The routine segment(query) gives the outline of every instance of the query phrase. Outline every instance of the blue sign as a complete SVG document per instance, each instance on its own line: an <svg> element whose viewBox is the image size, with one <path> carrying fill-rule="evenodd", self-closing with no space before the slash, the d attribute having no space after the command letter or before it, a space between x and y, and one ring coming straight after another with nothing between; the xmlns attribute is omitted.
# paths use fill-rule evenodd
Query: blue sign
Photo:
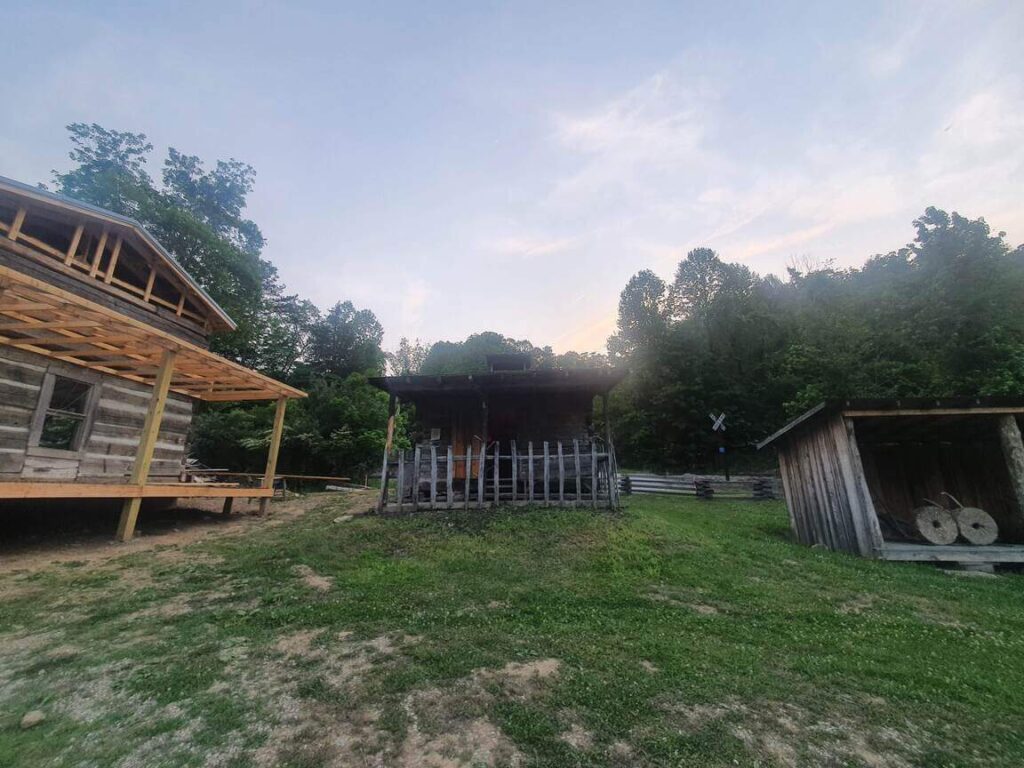
<svg viewBox="0 0 1024 768"><path fill-rule="evenodd" d="M726 449L725 446L720 446L718 450L718 451L720 454L724 454L726 453Z"/></svg>

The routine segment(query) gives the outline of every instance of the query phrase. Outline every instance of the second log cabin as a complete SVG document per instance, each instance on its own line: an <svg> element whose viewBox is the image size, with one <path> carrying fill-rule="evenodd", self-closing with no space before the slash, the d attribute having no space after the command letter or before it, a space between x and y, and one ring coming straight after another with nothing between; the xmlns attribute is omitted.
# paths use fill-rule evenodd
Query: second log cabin
<svg viewBox="0 0 1024 768"><path fill-rule="evenodd" d="M618 476L611 426L607 416L607 393L625 377L625 371L609 368L552 370L532 368L529 354L488 355L488 373L434 376L424 375L381 377L370 381L391 395L391 406L382 472L382 490L378 506L381 511L405 511L432 508L479 508L504 504L618 507ZM415 406L419 438L412 450L392 450L396 410L404 402ZM602 434L595 429L593 415L596 397L604 400L605 428Z"/></svg>

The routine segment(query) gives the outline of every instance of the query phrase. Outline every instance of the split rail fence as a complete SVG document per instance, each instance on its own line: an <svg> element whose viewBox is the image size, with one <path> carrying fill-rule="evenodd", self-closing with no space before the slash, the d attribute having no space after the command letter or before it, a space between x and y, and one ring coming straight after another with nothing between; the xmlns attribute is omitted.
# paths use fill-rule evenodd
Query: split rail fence
<svg viewBox="0 0 1024 768"><path fill-rule="evenodd" d="M778 478L768 477L755 477L726 481L690 475L629 474L620 477L620 491L624 494L654 494L692 496L705 499L722 498L766 500L781 498L781 482Z"/></svg>
<svg viewBox="0 0 1024 768"><path fill-rule="evenodd" d="M465 453L455 454L452 447L418 446L411 451L399 451L389 456L384 466L379 509L391 512L426 509L481 508L499 505L583 506L613 508L619 505L619 491L614 451L596 442L576 441L570 444L544 442L536 446L530 441L523 452L513 441L502 454L500 442L490 443L485 450L474 452L470 446Z"/></svg>

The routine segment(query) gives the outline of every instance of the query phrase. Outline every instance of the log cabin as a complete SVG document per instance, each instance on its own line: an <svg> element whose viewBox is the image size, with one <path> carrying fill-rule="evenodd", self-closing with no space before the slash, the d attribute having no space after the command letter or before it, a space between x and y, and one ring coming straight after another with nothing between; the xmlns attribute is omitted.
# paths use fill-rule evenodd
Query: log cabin
<svg viewBox="0 0 1024 768"><path fill-rule="evenodd" d="M610 422L607 417L607 393L625 376L625 371L609 368L567 369L533 369L529 354L487 355L488 371L480 374L391 376L371 379L371 383L391 395L378 510L388 512L444 508L481 508L506 504L618 508L618 476ZM403 402L414 405L419 437L411 450L392 450L396 415ZM593 417L594 403L598 396L604 401L605 434L596 434Z"/></svg>
<svg viewBox="0 0 1024 768"><path fill-rule="evenodd" d="M1024 412L1024 397L984 397L974 398L828 401L806 412L757 445L776 448L792 530L800 542L878 559L988 565L1024 562L1024 450L1020 427ZM927 506L942 505L956 514L960 506L984 510L995 524L995 542L982 546L965 539L946 544L927 543L915 530L915 511Z"/></svg>
<svg viewBox="0 0 1024 768"><path fill-rule="evenodd" d="M287 401L305 393L210 352L209 335L234 329L236 324L140 223L127 217L0 176L0 500L93 498L119 500L122 510L117 536L123 541L132 537L142 499L224 498L226 510L235 496L259 497L262 509L270 497ZM265 475L260 488L182 483L187 435L196 401L275 400L277 407Z"/></svg>

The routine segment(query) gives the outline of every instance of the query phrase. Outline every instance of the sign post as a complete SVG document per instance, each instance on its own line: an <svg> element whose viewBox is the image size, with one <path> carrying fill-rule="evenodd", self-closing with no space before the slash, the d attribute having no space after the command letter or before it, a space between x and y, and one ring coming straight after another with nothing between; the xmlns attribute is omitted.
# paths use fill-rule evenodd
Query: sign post
<svg viewBox="0 0 1024 768"><path fill-rule="evenodd" d="M726 450L724 434L726 428L725 425L726 414L722 411L717 417L713 412L708 415L713 423L713 432L717 433L719 440L718 454L721 456L726 482L730 481L730 475L727 450Z"/></svg>

